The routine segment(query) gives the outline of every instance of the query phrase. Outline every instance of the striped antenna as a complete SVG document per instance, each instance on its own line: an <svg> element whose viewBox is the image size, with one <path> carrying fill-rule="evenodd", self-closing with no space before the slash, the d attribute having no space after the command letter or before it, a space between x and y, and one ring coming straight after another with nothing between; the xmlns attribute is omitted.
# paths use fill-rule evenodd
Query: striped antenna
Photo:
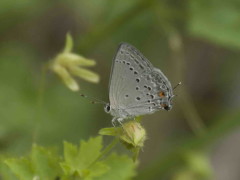
<svg viewBox="0 0 240 180"><path fill-rule="evenodd" d="M180 81L178 84L174 86L173 90L175 90L178 86L182 84Z"/></svg>
<svg viewBox="0 0 240 180"><path fill-rule="evenodd" d="M81 93L80 96L82 96L82 97L90 99L92 104L99 104L97 103L102 104L106 105L107 103L103 101L93 97L87 96L86 95Z"/></svg>

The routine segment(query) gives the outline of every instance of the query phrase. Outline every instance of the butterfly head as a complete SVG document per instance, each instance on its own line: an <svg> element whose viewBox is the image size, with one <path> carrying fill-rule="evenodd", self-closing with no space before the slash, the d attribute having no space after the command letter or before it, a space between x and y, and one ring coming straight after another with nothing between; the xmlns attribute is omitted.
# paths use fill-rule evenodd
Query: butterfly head
<svg viewBox="0 0 240 180"><path fill-rule="evenodd" d="M109 103L107 103L104 108L104 109L106 113L110 113L111 109L111 107Z"/></svg>

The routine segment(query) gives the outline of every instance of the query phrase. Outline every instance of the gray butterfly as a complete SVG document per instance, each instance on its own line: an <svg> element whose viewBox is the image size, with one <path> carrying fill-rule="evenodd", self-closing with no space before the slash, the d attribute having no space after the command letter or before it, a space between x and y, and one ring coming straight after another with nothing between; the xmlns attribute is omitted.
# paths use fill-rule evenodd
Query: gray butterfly
<svg viewBox="0 0 240 180"><path fill-rule="evenodd" d="M114 117L112 121L113 125L117 121L120 123L125 119L133 118L140 115L151 114L158 110L163 109L169 111L172 107L171 101L174 96L173 91L171 84L165 75L158 69L153 66L136 48L131 45L126 43L121 43L116 55L113 61L110 79L109 88L109 98L110 102L105 107L105 111L110 114Z"/></svg>

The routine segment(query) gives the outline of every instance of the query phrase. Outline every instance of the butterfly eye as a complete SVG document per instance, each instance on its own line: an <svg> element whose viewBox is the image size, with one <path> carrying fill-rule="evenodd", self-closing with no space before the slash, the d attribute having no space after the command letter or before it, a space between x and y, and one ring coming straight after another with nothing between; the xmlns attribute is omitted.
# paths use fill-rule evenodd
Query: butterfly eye
<svg viewBox="0 0 240 180"><path fill-rule="evenodd" d="M111 109L110 105L108 104L107 104L104 109L105 111L105 112L109 113Z"/></svg>
<svg viewBox="0 0 240 180"><path fill-rule="evenodd" d="M165 93L164 92L160 92L159 95L161 97L165 97Z"/></svg>

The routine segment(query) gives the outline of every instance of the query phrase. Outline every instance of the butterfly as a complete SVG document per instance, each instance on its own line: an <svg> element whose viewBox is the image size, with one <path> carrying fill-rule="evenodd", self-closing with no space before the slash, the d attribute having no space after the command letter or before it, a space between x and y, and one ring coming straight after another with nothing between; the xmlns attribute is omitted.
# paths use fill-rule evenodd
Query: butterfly
<svg viewBox="0 0 240 180"><path fill-rule="evenodd" d="M133 46L127 43L121 43L113 60L110 78L109 89L109 102L104 106L105 112L109 113L113 116L112 123L114 124L117 122L121 123L125 119L129 119L138 116L147 114L151 114L161 109L169 111L172 107L173 89L170 82L160 69L154 67L149 60L143 56L143 54Z"/></svg>

